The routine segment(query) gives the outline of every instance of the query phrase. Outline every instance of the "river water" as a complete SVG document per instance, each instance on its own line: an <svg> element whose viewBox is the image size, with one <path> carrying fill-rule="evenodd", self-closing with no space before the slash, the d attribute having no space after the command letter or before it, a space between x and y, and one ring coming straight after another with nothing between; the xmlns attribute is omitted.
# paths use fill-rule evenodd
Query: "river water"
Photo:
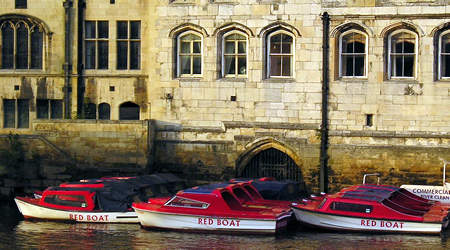
<svg viewBox="0 0 450 250"><path fill-rule="evenodd" d="M2 218L0 222L0 249L197 249L288 249L430 249L450 249L450 229L440 236L385 234L378 234L334 233L319 231L313 231L301 228L275 236L228 235L214 234L185 233L166 231L150 231L142 229L139 225L127 224L95 224L79 223L75 224L55 222L42 222L24 221L19 215L16 206L0 206L0 214Z"/></svg>

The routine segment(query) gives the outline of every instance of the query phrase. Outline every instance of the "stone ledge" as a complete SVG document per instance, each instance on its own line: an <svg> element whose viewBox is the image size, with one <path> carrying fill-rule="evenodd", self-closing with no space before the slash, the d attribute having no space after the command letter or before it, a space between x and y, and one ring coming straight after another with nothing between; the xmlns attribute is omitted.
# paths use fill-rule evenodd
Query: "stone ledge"
<svg viewBox="0 0 450 250"><path fill-rule="evenodd" d="M292 137L283 137L283 140L281 141L294 144L307 144L308 140L306 138ZM235 141L245 141L243 142L250 141L254 141L255 139L259 137L259 136L240 135L235 135L234 138Z"/></svg>
<svg viewBox="0 0 450 250"><path fill-rule="evenodd" d="M106 120L86 119L34 119L33 121L32 119L33 125L37 124L48 123L52 124L56 123L81 124L140 124L147 125L148 120Z"/></svg>
<svg viewBox="0 0 450 250"><path fill-rule="evenodd" d="M302 130L315 130L319 129L319 124L297 123L279 123L257 122L249 122L239 121L233 122L225 121L224 123L225 129L219 126L215 127L198 127L190 126L168 125L163 125L155 128L157 132L201 132L224 133L227 129L240 128L252 128L275 129Z"/></svg>
<svg viewBox="0 0 450 250"><path fill-rule="evenodd" d="M319 124L311 123L312 124L304 123L278 123L256 122L245 122L241 121L243 122L223 122L225 126L226 130L228 128L257 128L276 129L280 129L301 130L314 130L319 129Z"/></svg>
<svg viewBox="0 0 450 250"><path fill-rule="evenodd" d="M412 131L408 132L404 131L357 131L339 130L341 131L334 130L329 131L329 136L355 137L367 137L390 138L441 138L450 139L450 134L447 132L436 132L416 131Z"/></svg>
<svg viewBox="0 0 450 250"><path fill-rule="evenodd" d="M160 132L203 132L222 133L226 131L221 127L190 127L192 126L186 127L171 125L166 125L161 127L156 127L155 131Z"/></svg>
<svg viewBox="0 0 450 250"><path fill-rule="evenodd" d="M423 149L444 150L449 150L450 148L449 146L438 146L432 145L434 146L413 145L380 145L358 144L330 144L329 147L331 153L329 154L331 155L333 154L333 150L337 150L341 148L346 148L354 150L357 149L369 149L367 150L376 149L400 150L404 149L406 150L417 149Z"/></svg>
<svg viewBox="0 0 450 250"><path fill-rule="evenodd" d="M230 145L235 143L232 141L214 140L209 141L203 140L165 140L157 139L159 140L155 140L155 142L162 143L181 144L215 144Z"/></svg>

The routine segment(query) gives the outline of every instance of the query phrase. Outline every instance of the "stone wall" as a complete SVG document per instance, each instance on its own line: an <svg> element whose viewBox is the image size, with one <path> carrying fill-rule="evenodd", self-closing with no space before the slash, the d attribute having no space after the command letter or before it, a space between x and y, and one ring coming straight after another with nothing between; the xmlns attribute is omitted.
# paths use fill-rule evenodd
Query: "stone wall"
<svg viewBox="0 0 450 250"><path fill-rule="evenodd" d="M160 82L151 86L152 117L158 121L157 145L162 145L155 158L162 163L187 169L191 166L217 177L225 176L233 169L235 174L239 171L241 159L247 155L253 156L265 148L275 147L285 152L298 163L311 190L317 190L319 167L319 139L317 131L321 119L322 13L327 11L331 16L330 49L330 174L332 190L343 185L360 183L364 171L382 172L386 182L394 184L410 183L414 181L434 183L440 178L421 178L423 166L427 166L429 177L441 176L439 157L450 158L448 137L450 120L449 84L447 80L436 81L434 75L435 32L444 27L448 21L446 1L411 1L407 0L379 1L265 1L173 1L157 8L160 21L156 27L160 34L155 44L160 48L158 59L161 67ZM388 79L386 68L386 38L391 31L404 26L417 33L417 71L412 79ZM367 33L368 50L367 71L365 77L345 78L339 76L338 40L341 31L352 25ZM266 33L272 26L291 33L295 37L294 76L286 79L267 78L265 53ZM248 75L241 80L221 77L221 33L234 29L242 30L248 37ZM197 32L202 38L203 73L197 77L178 77L176 71L176 35L187 30ZM415 151L426 152L421 157L414 155ZM366 121L369 114L372 120L371 125ZM314 128L298 129L313 124ZM397 179L388 179L393 174Z"/></svg>
<svg viewBox="0 0 450 250"><path fill-rule="evenodd" d="M79 166L88 166L92 167L105 168L123 165L124 166L135 166L138 168L145 168L147 164L148 150L149 146L148 137L148 121L113 121L91 120L35 120L33 123L33 131L49 143L39 145L35 145L33 149L45 152L50 152L48 145L52 144L67 155L67 161L74 161ZM48 155L54 159L60 159L61 153L56 151Z"/></svg>
<svg viewBox="0 0 450 250"><path fill-rule="evenodd" d="M344 185L360 183L363 172L381 172L385 183L396 184L417 182L436 183L441 175L439 157L449 160L450 104L450 80L436 78L436 35L450 27L449 2L444 0L341 0L337 1L285 0L231 0L117 1L113 5L109 1L87 0L85 18L90 21L109 21L109 69L85 71L86 99L94 104L111 103L111 121L81 120L35 120L34 99L62 99L64 51L64 8L52 0L30 1L28 9L14 9L12 1L0 0L1 14L22 14L41 20L48 28L45 66L43 71L0 71L0 96L4 99L30 98L30 129L0 128L0 134L17 133L23 135L29 147L54 162L66 160L82 168L86 166L121 171L130 165L141 169L148 165L154 170L172 171L200 181L213 181L236 176L249 160L265 149L275 148L290 156L301 169L308 187L314 191L318 191L319 156L322 91L322 15L326 10L331 16L330 43L330 188L335 189ZM407 29L417 35L417 69L412 79L391 79L387 78L386 46L390 32L397 29ZM367 36L367 74L363 77L347 78L339 76L339 34L355 27ZM117 21L141 20L141 68L137 70L117 70ZM293 37L292 75L288 77L267 77L267 35L274 31L283 31ZM247 37L247 71L243 77L222 77L222 37L234 29ZM177 37L185 31L195 32L202 40L202 74L190 77L177 75ZM118 105L130 101L140 105L140 120L151 119L156 125L149 127L146 121L128 122L118 120ZM72 78L72 110L76 109L77 79ZM72 42L73 66L77 63L75 38ZM367 123L368 115L373 119L371 124Z"/></svg>
<svg viewBox="0 0 450 250"><path fill-rule="evenodd" d="M153 130L151 121L118 121L72 120L33 120L32 133L26 130L18 135L18 140L23 144L24 160L15 167L15 173L11 174L6 171L6 166L0 166L0 195L7 195L17 193L31 193L35 190L58 184L65 181L87 178L97 178L103 176L112 176L146 174L151 171L148 160L151 159L150 152L154 149L150 134ZM2 134L0 138L0 150L8 150L8 135Z"/></svg>

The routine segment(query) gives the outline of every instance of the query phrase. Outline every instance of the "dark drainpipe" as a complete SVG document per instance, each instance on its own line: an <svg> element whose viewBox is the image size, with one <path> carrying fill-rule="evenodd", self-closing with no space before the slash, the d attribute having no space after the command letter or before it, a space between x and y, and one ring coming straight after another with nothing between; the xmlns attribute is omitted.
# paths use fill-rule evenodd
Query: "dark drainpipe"
<svg viewBox="0 0 450 250"><path fill-rule="evenodd" d="M71 88L72 66L72 42L71 44L72 38L72 16L73 0L67 0L63 2L63 6L65 10L65 41L64 64L63 66L65 78L64 87L64 119L70 119L71 107L71 91L69 91Z"/></svg>
<svg viewBox="0 0 450 250"><path fill-rule="evenodd" d="M329 130L328 125L328 108L329 86L329 27L330 19L328 13L324 12L322 16L323 26L323 69L322 100L322 112L321 135L320 160L320 188L321 192L328 193L328 151L328 134Z"/></svg>
<svg viewBox="0 0 450 250"><path fill-rule="evenodd" d="M77 85L77 116L82 118L83 110L83 105L85 89L84 70L83 58L84 40L84 24L86 3L85 0L78 0L78 16L77 21L78 19L77 28L78 32L77 33L77 74L78 78Z"/></svg>

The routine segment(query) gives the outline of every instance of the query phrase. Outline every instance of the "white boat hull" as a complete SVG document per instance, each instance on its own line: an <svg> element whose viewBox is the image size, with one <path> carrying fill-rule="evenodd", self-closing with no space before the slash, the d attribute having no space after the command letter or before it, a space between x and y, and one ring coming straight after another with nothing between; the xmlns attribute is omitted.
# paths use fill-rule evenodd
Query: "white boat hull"
<svg viewBox="0 0 450 250"><path fill-rule="evenodd" d="M74 221L78 222L101 223L139 223L138 217L134 211L126 212L95 212L73 211L68 211L57 209L50 208L41 206L24 201L16 198L15 201L19 210L25 218L32 218L46 220L51 220Z"/></svg>
<svg viewBox="0 0 450 250"><path fill-rule="evenodd" d="M376 219L370 219L359 217L352 217L335 215L313 212L301 209L293 208L297 220L305 224L321 228L342 231L340 230L351 231L390 232L415 233L420 233L439 234L443 228L447 227L448 222L442 223L413 222Z"/></svg>
<svg viewBox="0 0 450 250"><path fill-rule="evenodd" d="M438 201L445 205L450 205L450 183L446 183L446 185L444 186L439 186L417 185L402 185L401 188L403 188L416 195L426 199Z"/></svg>
<svg viewBox="0 0 450 250"><path fill-rule="evenodd" d="M237 232L256 233L276 233L278 229L285 227L288 221L290 214L277 220L261 219L248 219L234 218L214 217L194 215L173 214L169 213L163 213L146 210L137 209L135 208L137 214L140 222L143 227L169 229L179 230L198 231Z"/></svg>

